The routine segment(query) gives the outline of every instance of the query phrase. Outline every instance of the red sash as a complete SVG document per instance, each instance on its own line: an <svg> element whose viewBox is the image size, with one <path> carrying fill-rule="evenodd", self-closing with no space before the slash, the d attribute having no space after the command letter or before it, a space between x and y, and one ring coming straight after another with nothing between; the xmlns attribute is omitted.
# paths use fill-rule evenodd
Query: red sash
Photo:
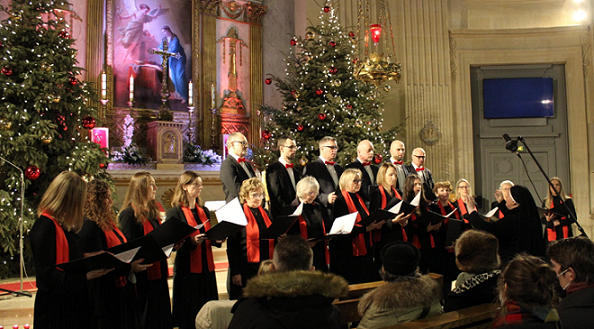
<svg viewBox="0 0 594 329"><path fill-rule="evenodd" d="M381 200L381 209L385 209L387 204L387 200L384 187L383 186L379 186L379 190L381 194L382 199ZM395 188L393 186L392 188L392 192L393 192L395 197L396 197L400 200L402 200L402 198ZM404 227L400 226L402 231L403 241L407 241L408 239L407 235L405 231ZM374 239L376 242L379 241Z"/></svg>
<svg viewBox="0 0 594 329"><path fill-rule="evenodd" d="M547 228L547 235L548 241L554 241L558 239L556 229L555 227L551 228ZM563 239L568 238L568 227L563 225L562 229ZM552 199L551 202L550 209L554 209L554 204ZM559 220L565 220L568 218L564 217L563 217ZM562 202L564 201L560 200L560 204L564 203Z"/></svg>
<svg viewBox="0 0 594 329"><path fill-rule="evenodd" d="M419 249L423 248L422 247L421 245L417 234L414 234L412 240L412 244ZM412 223L417 220L417 217L415 213L413 212L410 218Z"/></svg>
<svg viewBox="0 0 594 329"><path fill-rule="evenodd" d="M191 269L191 273L202 273L202 243L197 245L195 250L191 251L190 256ZM208 270L211 273L214 269L214 264L211 243L208 239L204 243L205 245L207 258ZM197 226L198 224L190 208L186 207L181 207L188 224L193 227ZM211 227L210 222L208 220L204 211L201 207L197 206L196 207L200 221L200 223L204 223L204 232L208 231ZM200 234L200 230L198 230L193 233L189 236L193 237Z"/></svg>
<svg viewBox="0 0 594 329"><path fill-rule="evenodd" d="M468 213L465 203L463 202L461 198L457 200L457 201L462 217L466 214ZM464 223L467 224L469 223L469 221L463 218Z"/></svg>
<svg viewBox="0 0 594 329"><path fill-rule="evenodd" d="M245 214L247 219L248 223L246 227L246 240L247 254L248 262L254 263L258 263L261 261L260 254L260 248L259 229L258 224L247 203L244 203L243 208ZM262 207L258 207L259 210L264 220L266 227L268 227L271 225L271 221ZM269 256L271 260L273 256L274 246L274 240L268 240L269 248Z"/></svg>
<svg viewBox="0 0 594 329"><path fill-rule="evenodd" d="M146 269L147 273L148 280L156 280L161 279L161 265L160 261L156 261L158 262L151 263L154 264L150 267ZM149 233L154 229L152 225L148 219L146 219L142 221L144 231L144 235L147 235ZM159 224L160 226L160 221L161 220L157 219L156 220Z"/></svg>
<svg viewBox="0 0 594 329"><path fill-rule="evenodd" d="M51 219L54 224L55 228L56 252L56 259L55 264L60 264L69 262L69 245L65 235L65 233L62 227L53 216L48 213L44 211L41 215ZM60 268L56 268L60 270Z"/></svg>
<svg viewBox="0 0 594 329"><path fill-rule="evenodd" d="M364 238L364 234L360 232L360 234L353 238L352 239L353 256L363 256L367 254ZM361 221L361 216L356 207L349 193L345 190L341 192L345 200L348 209L350 213L357 212L356 225ZM368 216L369 212L360 196L357 194L358 201ZM371 239L371 233L370 236Z"/></svg>
<svg viewBox="0 0 594 329"><path fill-rule="evenodd" d="M122 244L127 242L127 240L122 232L112 223L112 229L107 231L103 231L106 239L107 247L110 248ZM115 287L122 287L126 285L127 281L126 276L118 276L114 277Z"/></svg>
<svg viewBox="0 0 594 329"><path fill-rule="evenodd" d="M304 239L308 240L307 225L307 223L302 215L301 214L298 218L299 224L300 234ZM325 259L326 265L330 264L330 262L329 251L325 240L320 241L324 244L325 252ZM322 220L322 224L324 236L326 235L325 226L323 219Z"/></svg>

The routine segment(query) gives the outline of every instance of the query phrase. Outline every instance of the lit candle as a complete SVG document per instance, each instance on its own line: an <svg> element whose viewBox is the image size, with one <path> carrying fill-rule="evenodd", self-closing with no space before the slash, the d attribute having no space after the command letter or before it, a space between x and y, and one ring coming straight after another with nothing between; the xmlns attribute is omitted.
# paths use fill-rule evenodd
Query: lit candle
<svg viewBox="0 0 594 329"><path fill-rule="evenodd" d="M211 86L211 108L214 109L215 107L215 87L213 83Z"/></svg>
<svg viewBox="0 0 594 329"><path fill-rule="evenodd" d="M193 84L192 80L189 81L188 92L188 104L189 106L193 106Z"/></svg>
<svg viewBox="0 0 594 329"><path fill-rule="evenodd" d="M106 72L104 71L102 71L101 76L101 100L103 100L107 99L107 79Z"/></svg>
<svg viewBox="0 0 594 329"><path fill-rule="evenodd" d="M129 81L129 101L132 102L133 102L134 98L134 78L131 74Z"/></svg>

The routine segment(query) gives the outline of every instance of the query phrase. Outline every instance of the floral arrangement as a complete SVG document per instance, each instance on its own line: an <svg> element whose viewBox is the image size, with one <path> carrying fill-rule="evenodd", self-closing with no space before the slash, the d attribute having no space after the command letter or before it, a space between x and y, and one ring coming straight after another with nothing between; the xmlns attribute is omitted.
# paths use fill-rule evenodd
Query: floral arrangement
<svg viewBox="0 0 594 329"><path fill-rule="evenodd" d="M184 152L184 162L188 162L207 165L210 165L222 163L222 157L213 150L204 150L198 145L186 144Z"/></svg>
<svg viewBox="0 0 594 329"><path fill-rule="evenodd" d="M124 135L123 137L124 141L124 145L121 147L121 151L114 151L112 159L113 162L119 162L128 164L133 165L143 165L147 163L147 159L142 156L140 152L139 147L134 143L132 141L134 130L134 119L128 113L124 119L124 125L123 129Z"/></svg>

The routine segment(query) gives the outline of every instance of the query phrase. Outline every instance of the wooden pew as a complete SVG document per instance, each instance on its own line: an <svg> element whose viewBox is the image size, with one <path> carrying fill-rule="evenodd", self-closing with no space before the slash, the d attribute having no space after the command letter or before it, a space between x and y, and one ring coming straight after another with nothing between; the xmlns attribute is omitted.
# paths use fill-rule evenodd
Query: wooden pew
<svg viewBox="0 0 594 329"><path fill-rule="evenodd" d="M462 328L466 329L471 328L480 329L485 328L492 328L493 317L500 305L490 303L475 306L430 317L423 319L405 323L387 327L381 329L439 329Z"/></svg>

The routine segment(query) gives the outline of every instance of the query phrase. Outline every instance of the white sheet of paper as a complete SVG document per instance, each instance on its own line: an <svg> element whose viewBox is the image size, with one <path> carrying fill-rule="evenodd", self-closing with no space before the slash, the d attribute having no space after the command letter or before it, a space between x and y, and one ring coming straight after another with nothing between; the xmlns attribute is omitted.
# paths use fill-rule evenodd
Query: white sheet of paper
<svg viewBox="0 0 594 329"><path fill-rule="evenodd" d="M410 203L410 205L414 206L415 207L419 206L420 202L421 194L422 189L414 198Z"/></svg>
<svg viewBox="0 0 594 329"><path fill-rule="evenodd" d="M296 209L292 215L295 216L300 216L302 214L303 206L303 202L301 202L299 206Z"/></svg>
<svg viewBox="0 0 594 329"><path fill-rule="evenodd" d="M139 247L117 254L114 255L116 258L125 263L130 263L133 259L136 254L140 249L141 248L139 245Z"/></svg>
<svg viewBox="0 0 594 329"><path fill-rule="evenodd" d="M335 234L350 234L355 224L358 212L353 213L336 218L329 233L330 235Z"/></svg>
<svg viewBox="0 0 594 329"><path fill-rule="evenodd" d="M171 244L166 246L162 248L163 251L167 257L168 258L169 258L173 250L174 245L173 243Z"/></svg>
<svg viewBox="0 0 594 329"><path fill-rule="evenodd" d="M225 206L226 202L224 200L222 201L206 201L204 205L207 208L211 211L216 211L220 209L221 207Z"/></svg>
<svg viewBox="0 0 594 329"><path fill-rule="evenodd" d="M209 218L206 222L196 225L194 228L198 230L202 228L205 224L205 223L209 221Z"/></svg>
<svg viewBox="0 0 594 329"><path fill-rule="evenodd" d="M455 208L454 210L449 213L450 214L445 215L446 218L448 218L455 213L458 208Z"/></svg>
<svg viewBox="0 0 594 329"><path fill-rule="evenodd" d="M495 214L498 210L498 207L495 207L486 214L484 215L486 218L490 218L495 215Z"/></svg>
<svg viewBox="0 0 594 329"><path fill-rule="evenodd" d="M217 210L215 213L219 221L226 221L235 224L243 226L247 226L247 219L238 198L235 198L224 206Z"/></svg>
<svg viewBox="0 0 594 329"><path fill-rule="evenodd" d="M401 206L403 201L402 200L399 202L387 211L394 213L395 214L399 214Z"/></svg>

